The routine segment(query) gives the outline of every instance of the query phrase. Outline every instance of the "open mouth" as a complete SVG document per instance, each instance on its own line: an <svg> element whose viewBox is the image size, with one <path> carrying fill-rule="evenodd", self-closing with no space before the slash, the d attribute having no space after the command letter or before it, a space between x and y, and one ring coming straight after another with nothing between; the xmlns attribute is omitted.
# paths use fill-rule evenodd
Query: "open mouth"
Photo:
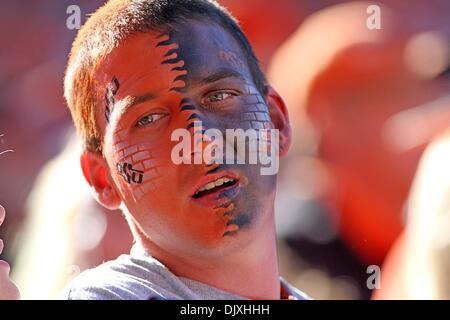
<svg viewBox="0 0 450 320"><path fill-rule="evenodd" d="M196 191L192 198L197 199L210 194L217 192L219 192L229 187L236 185L237 181L236 179L227 178L223 177L224 178L220 178L208 183Z"/></svg>

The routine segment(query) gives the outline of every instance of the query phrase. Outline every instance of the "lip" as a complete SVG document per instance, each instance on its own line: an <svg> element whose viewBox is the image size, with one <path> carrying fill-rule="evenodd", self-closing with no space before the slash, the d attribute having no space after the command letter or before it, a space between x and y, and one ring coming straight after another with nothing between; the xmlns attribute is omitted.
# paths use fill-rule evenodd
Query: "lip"
<svg viewBox="0 0 450 320"><path fill-rule="evenodd" d="M206 207L219 207L223 205L231 200L236 197L239 192L240 182L241 180L239 175L235 173L228 170L222 170L224 171L219 171L213 174L209 174L201 178L196 184L191 193L191 200L195 203L201 206ZM199 198L193 198L193 196L199 189L207 184L221 178L226 178L236 180L235 184L218 190L210 193ZM226 192L227 196L223 197L219 197Z"/></svg>

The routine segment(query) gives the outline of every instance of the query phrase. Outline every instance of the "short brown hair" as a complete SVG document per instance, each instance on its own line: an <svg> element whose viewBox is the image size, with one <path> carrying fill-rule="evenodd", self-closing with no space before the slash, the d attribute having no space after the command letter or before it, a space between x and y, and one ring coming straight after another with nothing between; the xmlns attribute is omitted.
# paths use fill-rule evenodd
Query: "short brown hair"
<svg viewBox="0 0 450 320"><path fill-rule="evenodd" d="M265 79L251 46L236 21L227 10L222 7L214 0L110 0L92 15L79 31L71 49L64 82L64 94L79 136L82 140L84 149L90 151L102 153L102 138L96 122L96 90L93 80L94 74L101 63L108 54L127 37L134 33L152 31L168 31L177 24L188 19L196 18L210 21L222 27L234 37L240 46L245 57L255 84L260 92L264 93Z"/></svg>

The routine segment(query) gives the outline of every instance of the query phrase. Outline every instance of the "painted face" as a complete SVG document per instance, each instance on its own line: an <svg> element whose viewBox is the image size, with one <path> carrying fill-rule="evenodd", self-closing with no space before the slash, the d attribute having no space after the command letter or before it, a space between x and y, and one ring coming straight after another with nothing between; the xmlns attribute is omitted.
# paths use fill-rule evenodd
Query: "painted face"
<svg viewBox="0 0 450 320"><path fill-rule="evenodd" d="M218 26L197 22L189 22L178 27L180 31L167 33L153 32L131 36L112 52L97 72L96 85L100 88L97 120L104 133L104 154L112 172L113 178L134 221L150 240L167 250L192 254L221 254L228 249L235 248L251 240L260 226L274 218L262 212L271 212L275 193L275 176L261 176L259 164L174 164L171 154L177 142L170 138L175 129L189 129L193 144L208 144L208 142L194 140L195 132L215 128L224 133L226 129L270 128L271 124L267 106L255 86L239 47L235 40ZM205 187L215 182L214 189L197 192ZM203 126L199 128L193 125L195 121L201 121ZM225 147L235 149L234 144Z"/></svg>

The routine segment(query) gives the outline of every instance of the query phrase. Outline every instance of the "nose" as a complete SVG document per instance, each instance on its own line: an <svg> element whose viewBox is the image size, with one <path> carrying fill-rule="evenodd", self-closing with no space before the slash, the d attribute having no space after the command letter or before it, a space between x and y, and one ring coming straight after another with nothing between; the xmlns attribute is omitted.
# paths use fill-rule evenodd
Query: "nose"
<svg viewBox="0 0 450 320"><path fill-rule="evenodd" d="M209 153L205 154L203 151L214 142L205 135L205 132L209 129L213 129L214 126L209 118L205 114L202 108L198 106L191 98L184 98L180 103L179 110L185 122L185 129L189 131L192 140L191 146L193 147L190 154L192 161L190 163L207 165L208 167L215 163L218 155Z"/></svg>

